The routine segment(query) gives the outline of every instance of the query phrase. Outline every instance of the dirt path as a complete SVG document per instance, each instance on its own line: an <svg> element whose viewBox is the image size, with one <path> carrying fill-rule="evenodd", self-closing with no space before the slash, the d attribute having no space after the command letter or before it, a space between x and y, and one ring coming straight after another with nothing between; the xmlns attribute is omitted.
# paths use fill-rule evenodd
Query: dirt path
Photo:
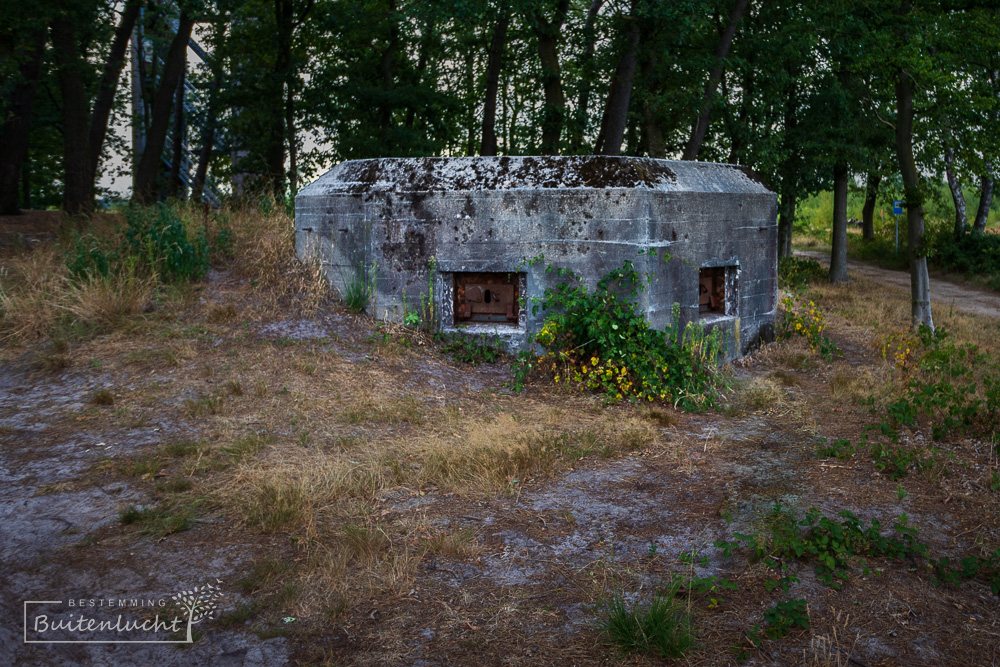
<svg viewBox="0 0 1000 667"><path fill-rule="evenodd" d="M936 307L951 307L971 313L1000 319L1000 294L970 286L958 284L932 277L930 285L931 296ZM853 278L860 277L909 291L910 287L910 278L908 272L887 269L850 259L848 259L848 275ZM815 250L802 250L796 249L793 253L797 256L811 258L829 266L829 253Z"/></svg>

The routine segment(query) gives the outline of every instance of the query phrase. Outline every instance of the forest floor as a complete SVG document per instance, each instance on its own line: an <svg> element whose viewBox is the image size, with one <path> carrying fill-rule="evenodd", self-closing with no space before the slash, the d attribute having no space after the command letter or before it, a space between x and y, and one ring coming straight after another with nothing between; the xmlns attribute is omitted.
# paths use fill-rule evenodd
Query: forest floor
<svg viewBox="0 0 1000 667"><path fill-rule="evenodd" d="M999 466L991 444L964 437L939 443L949 462L892 480L867 457L821 458L816 451L823 439L857 439L871 417L863 399L890 386L895 372L878 351L878 337L907 327L908 293L883 279L809 288L824 309L843 357L825 362L800 339L776 343L725 370L730 386L720 409L691 415L664 405L605 405L600 398L542 381L512 394L507 364L465 365L440 352L427 336L348 313L330 300L306 316L293 304L260 310L258 287L230 265L218 265L204 282L159 296L152 307L101 333L76 339L9 340L0 351L0 664L230 665L323 664L350 665L659 664L658 657L621 653L597 627L610 599L640 605L677 585L677 601L691 613L696 642L681 665L1000 665L1000 604L985 581L937 585L924 558L849 557L841 590L823 584L811 561L783 560L788 592L777 586L776 560L712 546L745 535L765 536L786 518L802 519L811 507L833 520L844 509L887 532L904 514L933 558L985 554L1000 547L1000 491L990 487ZM211 582L224 593L219 613L194 626L194 644L25 644L25 600L160 599ZM965 314L963 300L935 302L937 321L985 350L1000 341L1000 319ZM804 599L807 622L764 636L781 622L778 604ZM912 428L903 439L914 446L931 442L928 428ZM9 267L25 261L23 243L2 261Z"/></svg>

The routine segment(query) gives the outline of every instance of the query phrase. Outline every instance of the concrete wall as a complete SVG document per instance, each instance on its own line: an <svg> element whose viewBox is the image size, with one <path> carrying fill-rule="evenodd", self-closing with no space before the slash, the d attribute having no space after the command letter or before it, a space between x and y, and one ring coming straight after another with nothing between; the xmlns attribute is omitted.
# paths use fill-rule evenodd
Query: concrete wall
<svg viewBox="0 0 1000 667"><path fill-rule="evenodd" d="M719 164L608 157L505 157L497 158L428 158L361 160L342 163L301 191L296 200L296 248L303 261L320 261L331 284L340 292L357 274L375 265L376 297L370 307L373 316L402 320L404 296L408 310L415 310L432 283L441 328L453 328L452 279L453 272L520 272L522 296L540 296L556 279L544 269L548 263L571 269L590 285L628 260L655 279L641 296L639 306L658 329L669 324L672 303L680 303L683 321L698 321L699 268L709 266L737 267L727 272L736 294L730 314L704 317L704 322L724 329L730 359L741 355L772 334L777 293L776 267L777 255L776 196L740 168ZM517 325L472 325L469 329L496 332L514 346L529 344L545 314L532 315L529 303ZM546 261L528 266L528 260L544 255ZM429 270L431 256L436 260L436 271ZM655 249L655 258L639 253Z"/></svg>

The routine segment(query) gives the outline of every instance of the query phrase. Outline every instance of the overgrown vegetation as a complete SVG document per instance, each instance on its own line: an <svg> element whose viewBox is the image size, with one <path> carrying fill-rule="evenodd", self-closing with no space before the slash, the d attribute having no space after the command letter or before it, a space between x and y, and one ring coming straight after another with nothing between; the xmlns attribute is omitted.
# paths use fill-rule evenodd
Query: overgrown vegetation
<svg viewBox="0 0 1000 667"><path fill-rule="evenodd" d="M531 305L536 314L540 309L548 313L541 329L533 340L546 351L540 358L529 352L522 352L515 365L515 388L520 388L532 374L549 375L554 381L602 393L610 403L623 400L666 401L686 409L699 409L715 405L717 398L717 362L724 349L720 330L705 331L700 322L681 326L679 306L674 304L673 325L664 332L653 329L635 305L638 294L645 289L646 282L629 260L622 267L605 275L593 289L588 289L572 271L551 266L546 269L563 279Z"/></svg>
<svg viewBox="0 0 1000 667"><path fill-rule="evenodd" d="M191 297L213 262L253 286L253 295L239 310L243 317L261 318L281 306L292 306L306 313L313 312L329 291L317 267L301 264L294 255L292 222L272 202L268 207L254 203L234 205L213 212L182 203L162 204L147 208L128 206L118 215L104 215L101 226L81 234L69 232L55 246L46 246L4 258L0 298L0 341L21 343L42 338L73 340L84 339L106 330L120 328L140 318L156 319L156 307ZM237 313L232 303L216 309L214 319L232 319Z"/></svg>

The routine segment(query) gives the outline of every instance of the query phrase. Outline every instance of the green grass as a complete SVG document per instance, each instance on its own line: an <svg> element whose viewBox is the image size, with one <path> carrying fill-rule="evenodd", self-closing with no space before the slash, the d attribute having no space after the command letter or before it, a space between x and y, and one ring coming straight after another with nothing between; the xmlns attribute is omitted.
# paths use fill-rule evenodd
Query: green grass
<svg viewBox="0 0 1000 667"><path fill-rule="evenodd" d="M675 599L673 591L669 590L662 594L655 595L647 606L628 602L617 595L605 602L600 627L601 632L609 642L618 646L626 653L650 653L669 659L682 658L693 645L695 638L689 614Z"/></svg>

